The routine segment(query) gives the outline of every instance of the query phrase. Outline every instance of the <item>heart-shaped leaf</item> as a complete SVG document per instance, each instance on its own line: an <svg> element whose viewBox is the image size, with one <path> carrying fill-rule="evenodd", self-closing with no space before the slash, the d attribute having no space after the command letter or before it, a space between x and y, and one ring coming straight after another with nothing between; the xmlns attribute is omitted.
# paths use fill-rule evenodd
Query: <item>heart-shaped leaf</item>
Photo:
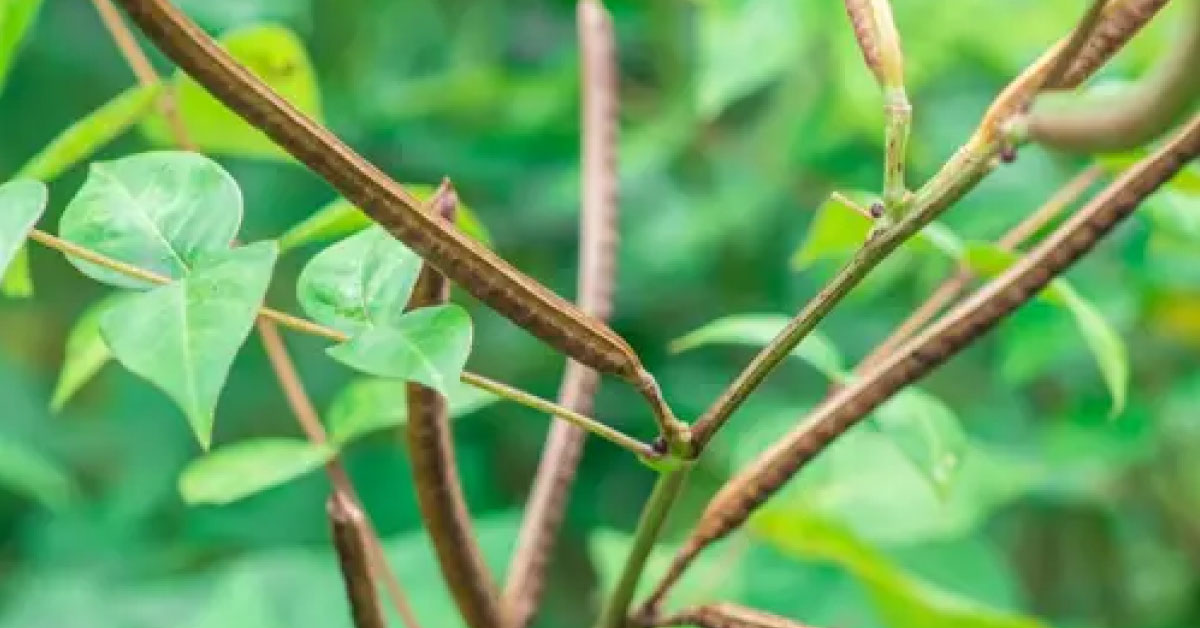
<svg viewBox="0 0 1200 628"><path fill-rule="evenodd" d="M259 24L233 30L221 37L220 42L230 55L303 113L319 121L321 117L320 99L315 71L299 37L288 28L275 24ZM173 80L179 114L199 149L209 154L290 160L290 156L264 134L241 119L185 74L177 73ZM149 140L162 145L172 145L174 141L169 125L161 115L148 117L141 129Z"/></svg>
<svg viewBox="0 0 1200 628"><path fill-rule="evenodd" d="M135 86L122 92L106 103L69 126L33 157L20 170L18 176L33 178L48 182L56 178L69 168L89 157L123 133L151 110L151 106L160 92L160 86Z"/></svg>
<svg viewBox="0 0 1200 628"><path fill-rule="evenodd" d="M184 501L190 504L227 504L282 484L315 470L330 460L337 453L333 447L316 445L304 440L277 438L261 438L224 446L190 462L182 472L179 481L179 489Z"/></svg>
<svg viewBox="0 0 1200 628"><path fill-rule="evenodd" d="M197 255L227 250L239 227L242 215L241 193L234 179L214 161L195 153L175 151L145 153L112 161L93 164L82 187L66 208L60 220L60 233L63 238L112 258L173 279L182 278ZM79 259L69 258L80 271L99 281L122 287L147 288L147 283Z"/></svg>
<svg viewBox="0 0 1200 628"><path fill-rule="evenodd" d="M939 399L919 389L911 388L901 391L879 407L873 414L874 423L921 473L927 477L943 499L948 495L962 463L968 444L967 436L957 416Z"/></svg>
<svg viewBox="0 0 1200 628"><path fill-rule="evenodd" d="M210 442L215 406L235 355L247 337L263 300L277 254L274 242L262 242L197 258L192 272L184 278L143 293L130 295L102 314L100 324L103 337L119 362L131 371L153 383L175 401L185 413L201 446L207 448Z"/></svg>
<svg viewBox="0 0 1200 628"><path fill-rule="evenodd" d="M23 245L29 233L33 229L45 208L48 201L48 191L45 185L37 180L19 179L0 185L0 274L4 273Z"/></svg>
<svg viewBox="0 0 1200 628"><path fill-rule="evenodd" d="M371 225L372 221L356 207L343 198L339 197L321 208L307 218L291 228L279 238L281 252L286 252L295 248L315 243L339 239L358 232ZM456 226L466 234L487 246L491 244L490 236L483 225L470 207L460 201L456 211ZM421 201L426 201L436 190L436 186L421 184L406 184L404 187Z"/></svg>
<svg viewBox="0 0 1200 628"><path fill-rule="evenodd" d="M349 366L372 375L417 382L446 394L460 377L470 351L472 335L472 328L468 313L459 306L451 304L414 310L397 319L393 325L368 327L345 343L327 349L331 356Z"/></svg>
<svg viewBox="0 0 1200 628"><path fill-rule="evenodd" d="M110 296L89 306L78 318L67 336L64 360L52 397L50 406L53 411L60 411L69 399L84 385L93 378L113 356L101 334L100 325L101 316L110 308L115 306L124 295L123 293Z"/></svg>
<svg viewBox="0 0 1200 628"><path fill-rule="evenodd" d="M360 378L351 382L339 392L332 402L326 415L330 440L343 445L369 433L384 429L390 429L406 424L407 418L406 387L404 383L396 380L376 378ZM465 416L493 403L498 399L494 394L459 382L448 385L449 390L446 394L448 414L450 418Z"/></svg>
<svg viewBox="0 0 1200 628"><path fill-rule="evenodd" d="M670 346L672 352L681 352L710 344L740 344L752 346L765 346L791 321L787 316L773 314L740 314L717 319L673 341ZM843 357L831 341L816 331L803 338L791 354L805 361L830 379L837 380L843 377L846 370Z"/></svg>
<svg viewBox="0 0 1200 628"><path fill-rule="evenodd" d="M3 92L7 77L12 66L20 46L33 23L42 4L42 0L6 0L0 4L0 93Z"/></svg>
<svg viewBox="0 0 1200 628"><path fill-rule="evenodd" d="M401 319L422 265L422 259L380 227L374 226L337 243L318 254L303 269L297 283L298 300L305 311L317 321L349 334L355 334L370 326L393 326Z"/></svg>

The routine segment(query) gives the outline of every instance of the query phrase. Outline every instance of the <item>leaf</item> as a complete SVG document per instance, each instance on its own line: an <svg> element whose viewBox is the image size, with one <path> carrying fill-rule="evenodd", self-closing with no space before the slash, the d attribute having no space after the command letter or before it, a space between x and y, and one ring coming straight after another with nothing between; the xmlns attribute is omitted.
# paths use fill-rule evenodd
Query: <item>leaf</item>
<svg viewBox="0 0 1200 628"><path fill-rule="evenodd" d="M50 402L51 411L59 412L74 394L97 374L102 367L113 357L101 334L100 325L101 316L110 308L118 304L124 295L118 294L103 299L91 305L81 314L68 334L66 342L64 362Z"/></svg>
<svg viewBox="0 0 1200 628"><path fill-rule="evenodd" d="M281 253L309 244L342 238L360 231L372 225L374 222L348 201L339 197L321 208L283 234L280 239ZM486 246L491 246L491 239L485 228L471 209L460 201L456 216L456 226L462 231ZM435 185L407 184L404 187L422 201L427 200L436 189Z"/></svg>
<svg viewBox="0 0 1200 628"><path fill-rule="evenodd" d="M767 314L740 314L721 318L707 324L673 341L670 345L671 352L679 353L710 344L741 344L759 347L767 345L790 321L788 316ZM838 381L845 376L846 370L843 358L831 341L814 331L804 338L791 353L809 364L832 380Z"/></svg>
<svg viewBox="0 0 1200 628"><path fill-rule="evenodd" d="M67 474L52 461L7 436L0 436L0 486L33 499L37 501L47 508L56 509L63 507L69 502L75 491L73 483Z"/></svg>
<svg viewBox="0 0 1200 628"><path fill-rule="evenodd" d="M276 93L314 120L321 121L320 99L315 71L299 37L288 28L275 24L259 24L232 30L221 37L220 42L233 58L265 82ZM199 149L207 154L290 160L290 156L265 135L241 119L185 74L177 72L173 80L179 113ZM174 141L169 126L161 114L154 114L144 122L141 129L149 140L160 145L172 145Z"/></svg>
<svg viewBox="0 0 1200 628"><path fill-rule="evenodd" d="M407 419L406 387L402 381L376 378L359 378L351 382L341 390L331 403L326 418L331 441L343 445L374 431L394 428L405 424ZM446 394L449 418L457 418L474 412L495 402L498 398L493 394L460 382L449 384L450 391Z"/></svg>
<svg viewBox="0 0 1200 628"><path fill-rule="evenodd" d="M733 102L775 80L786 70L799 61L800 40L797 36L799 16L792 0L711 0L699 4L699 55L696 83L698 111L708 120L717 117Z"/></svg>
<svg viewBox="0 0 1200 628"><path fill-rule="evenodd" d="M1096 155L1097 164L1113 175L1119 174L1149 155L1149 151L1145 149L1138 149L1124 153ZM1184 166L1165 186L1178 191L1194 194L1200 193L1200 166L1193 163Z"/></svg>
<svg viewBox="0 0 1200 628"><path fill-rule="evenodd" d="M379 226L374 226L339 242L317 254L303 269L297 281L298 300L305 311L315 320L349 334L355 334L372 325L393 326L401 319L423 263L422 259Z"/></svg>
<svg viewBox="0 0 1200 628"><path fill-rule="evenodd" d="M1090 302L1083 298L1065 279L1056 278L1039 294L1038 298L1068 311L1072 316L1100 370L1112 401L1111 414L1115 416L1123 410L1126 401L1129 376L1128 356L1123 340ZM971 271L986 277L994 277L1004 272L1019 259L1017 255L991 244L973 242L968 244L965 260Z"/></svg>
<svg viewBox="0 0 1200 628"><path fill-rule="evenodd" d="M28 245L23 244L18 250L0 280L0 294L13 298L28 298L34 295L34 285L31 273Z"/></svg>
<svg viewBox="0 0 1200 628"><path fill-rule="evenodd" d="M173 279L182 278L198 255L227 249L237 232L242 216L242 200L240 190L231 176L214 161L195 153L174 151L144 153L108 162L93 163L83 186L67 206L60 220L60 233L63 238L112 258ZM81 272L99 281L122 287L143 289L148 283L79 259L67 257Z"/></svg>
<svg viewBox="0 0 1200 628"><path fill-rule="evenodd" d="M744 536L734 536L722 545L701 554L672 590L672 605L684 606L707 602L714 598L723 600L738 599L752 582L743 567L744 561L730 559L729 553L747 549ZM588 538L588 553L599 574L599 591L613 591L632 548L634 538L626 533L604 528L594 531ZM678 545L661 541L651 550L638 585L637 598L649 594L654 584L665 573L678 549Z"/></svg>
<svg viewBox="0 0 1200 628"><path fill-rule="evenodd" d="M332 459L336 451L333 447L316 445L304 440L277 438L260 438L224 446L192 461L183 470L179 479L179 489L184 501L190 504L227 504L280 485L313 471Z"/></svg>
<svg viewBox="0 0 1200 628"><path fill-rule="evenodd" d="M922 474L926 476L943 499L948 495L961 467L968 445L967 435L955 414L939 399L918 389L910 388L901 391L878 408L873 415L874 423Z"/></svg>
<svg viewBox="0 0 1200 628"><path fill-rule="evenodd" d="M471 322L465 310L459 306L451 304L414 310L403 315L393 325L368 327L345 343L329 348L327 352L340 362L371 375L417 382L446 394L460 377L471 348L472 332Z"/></svg>
<svg viewBox="0 0 1200 628"><path fill-rule="evenodd" d="M841 196L833 194L822 204L807 232L804 242L791 258L791 266L797 270L805 269L820 260L842 258L850 255L862 247L872 227L872 221L854 208L847 205ZM930 252L937 252L951 259L957 259L964 253L965 245L953 231L941 223L932 222L910 239L904 246ZM874 200L874 196L861 192L851 192L846 198L862 207L868 207Z"/></svg>
<svg viewBox="0 0 1200 628"><path fill-rule="evenodd" d="M4 0L0 5L0 93L3 93L7 78L20 47L35 19L42 4L42 0Z"/></svg>
<svg viewBox="0 0 1200 628"><path fill-rule="evenodd" d="M197 259L195 269L185 278L143 293L131 295L101 315L101 333L117 360L128 369L161 389L183 410L201 446L208 448L216 403L235 355L247 337L263 299L277 254L274 242L261 242Z"/></svg>
<svg viewBox="0 0 1200 628"><path fill-rule="evenodd" d="M765 512L752 519L753 530L768 539L780 550L798 557L832 562L853 574L865 587L882 619L891 628L1037 628L1043 625L1035 619L999 611L939 588L904 571L843 527L816 517Z"/></svg>
<svg viewBox="0 0 1200 628"><path fill-rule="evenodd" d="M18 179L0 185L0 273L4 273L22 246L43 212L48 201L48 190L42 182L26 179Z"/></svg>
<svg viewBox="0 0 1200 628"><path fill-rule="evenodd" d="M141 86L130 88L119 94L99 108L71 124L22 167L18 176L38 179L49 182L77 163L89 157L123 133L149 111L159 92L159 86Z"/></svg>

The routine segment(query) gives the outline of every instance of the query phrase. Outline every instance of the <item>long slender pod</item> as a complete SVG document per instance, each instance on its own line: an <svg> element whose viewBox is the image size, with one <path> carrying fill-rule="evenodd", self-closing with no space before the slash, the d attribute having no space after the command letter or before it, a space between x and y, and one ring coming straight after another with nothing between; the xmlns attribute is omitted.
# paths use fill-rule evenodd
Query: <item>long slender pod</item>
<svg viewBox="0 0 1200 628"><path fill-rule="evenodd" d="M333 492L327 503L327 510L335 550L337 554L353 622L354 628L386 628L386 623L380 607L372 573L367 540L363 536L365 516L355 503L345 493Z"/></svg>
<svg viewBox="0 0 1200 628"><path fill-rule="evenodd" d="M613 307L618 239L617 139L618 77L612 19L600 0L581 0L577 5L577 27L580 40L582 164L582 192L577 302L581 310L603 321L609 317ZM510 628L523 628L533 619L543 589L548 561L557 539L587 432L563 421L554 420L547 436L505 585L503 604ZM585 414L591 414L599 378L598 373L579 362L568 359L559 392L558 404Z"/></svg>
<svg viewBox="0 0 1200 628"><path fill-rule="evenodd" d="M1027 255L921 334L821 404L804 422L726 484L710 502L650 601L655 605L701 550L743 524L753 511L785 483L802 466L894 393L932 371L1021 305L1030 300L1055 277L1081 257L1149 195L1200 153L1200 114L1195 115L1170 142L1126 171Z"/></svg>
<svg viewBox="0 0 1200 628"><path fill-rule="evenodd" d="M1049 83L1046 87L1053 89L1069 89L1079 86L1107 61L1162 8L1171 0L1110 0L1105 8L1103 16L1096 25L1094 30L1081 47L1059 79Z"/></svg>
<svg viewBox="0 0 1200 628"><path fill-rule="evenodd" d="M650 377L629 345L609 328L579 310L484 247L422 212L418 201L402 187L320 125L298 111L227 54L193 22L167 0L118 0L134 22L165 54L227 106L329 182L339 192L456 283L506 317L569 356L603 372L616 374L637 384L644 394L657 394Z"/></svg>
<svg viewBox="0 0 1200 628"><path fill-rule="evenodd" d="M1200 0L1190 0L1189 14L1181 20L1179 36L1148 75L1136 83L1096 102L1085 101L1062 109L1035 107L1028 119L1029 138L1044 146L1071 152L1084 153L1115 152L1131 149L1153 140L1166 131L1200 96Z"/></svg>
<svg viewBox="0 0 1200 628"><path fill-rule="evenodd" d="M699 628L809 628L801 623L777 615L731 603L716 603L688 609L656 621L652 622L652 626L662 627L675 626L693 626Z"/></svg>
<svg viewBox="0 0 1200 628"><path fill-rule="evenodd" d="M404 429L407 441L419 506L426 529L433 543L445 581L466 623L473 628L499 628L503 625L496 588L476 541L457 468L454 445L445 399L437 391L410 381L406 385L407 423ZM440 272L427 264L422 269L410 300L410 309L441 304L448 300L450 284ZM457 196L448 179L444 181L430 202L430 214L449 225L453 225L457 206Z"/></svg>

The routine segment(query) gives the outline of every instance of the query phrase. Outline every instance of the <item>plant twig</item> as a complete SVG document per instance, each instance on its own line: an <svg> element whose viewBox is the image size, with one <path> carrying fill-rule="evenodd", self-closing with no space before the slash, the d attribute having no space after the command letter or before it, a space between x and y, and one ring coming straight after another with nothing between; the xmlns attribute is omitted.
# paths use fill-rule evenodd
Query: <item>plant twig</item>
<svg viewBox="0 0 1200 628"><path fill-rule="evenodd" d="M894 225L878 225L858 252L775 338L760 351L692 427L693 451L700 452L715 433L766 377L815 326L877 265L905 240L965 195L991 170L998 154L1012 147L1011 124L1023 114L1030 100L1042 88L1045 78L1066 44L1060 41L1011 82L997 97L985 113L975 133L911 199L902 219ZM1082 67L1094 71L1153 14L1136 13L1140 20L1131 26L1126 4L1146 5L1148 0L1116 0L1105 9L1098 34L1110 20L1122 20L1121 29L1110 29L1114 37L1105 38L1106 45L1078 58L1072 69Z"/></svg>
<svg viewBox="0 0 1200 628"><path fill-rule="evenodd" d="M726 484L711 501L645 608L651 617L659 601L701 551L739 526L798 470L885 400L942 364L1044 288L1055 277L1067 269L1140 204L1143 200L1200 153L1200 114L1195 115L1170 142L1126 171L1028 254L917 337L822 403L807 419Z"/></svg>
<svg viewBox="0 0 1200 628"><path fill-rule="evenodd" d="M1153 140L1166 131L1200 95L1200 72L1196 69L1200 60L1200 2L1191 0L1190 13L1180 20L1182 31L1150 73L1140 81L1104 98L1083 100L1061 107L1035 106L1028 119L1028 136L1039 144L1059 150L1082 153L1118 152L1135 148Z"/></svg>
<svg viewBox="0 0 1200 628"><path fill-rule="evenodd" d="M580 0L577 4L577 31L580 42L581 110L581 199L577 288L577 305L586 313L606 322L613 308L618 240L617 140L618 74L612 18L600 0ZM525 628L534 617L544 586L548 564L560 529L587 433L571 424L558 420L551 423L509 567L503 599L510 628ZM562 406L584 413L591 413L600 375L580 362L567 360L557 399Z"/></svg>
<svg viewBox="0 0 1200 628"><path fill-rule="evenodd" d="M1102 17L1108 0L1092 0L1091 4L1074 29L1065 43L1060 49L1043 80L1043 89L1058 87L1064 76L1076 60L1082 50L1092 36Z"/></svg>
<svg viewBox="0 0 1200 628"><path fill-rule="evenodd" d="M475 536L458 469L446 401L437 391L415 382L406 382L407 421L402 431L406 439L418 504L426 530L432 542L444 580L464 621L472 628L500 628L502 624L498 593ZM443 304L448 301L450 285L445 276L426 263L422 268L409 302L409 309ZM430 201L428 211L453 225L458 203L457 196L449 180L445 179Z"/></svg>
<svg viewBox="0 0 1200 628"><path fill-rule="evenodd" d="M604 607L596 628L622 628L626 624L628 612L647 561L655 545L672 507L680 494L691 467L691 463L684 463L679 466L661 472L644 508L638 524L630 551L616 587Z"/></svg>
<svg viewBox="0 0 1200 628"><path fill-rule="evenodd" d="M660 459L662 455L652 447L592 418L526 392L514 387L465 370L459 378L466 384L489 392L510 401L573 423L649 461ZM92 250L35 228L29 235L30 239L49 248L149 283L161 285L171 283L169 278L103 255ZM299 317L265 307L260 309L259 316L287 328L306 334L340 343L350 339L342 332Z"/></svg>
<svg viewBox="0 0 1200 628"><path fill-rule="evenodd" d="M861 361L856 371L860 373L870 368L894 351L935 317L947 306L968 286L974 275L966 265L960 264L955 274L937 287L924 302L905 319L885 340L875 347L869 355ZM1009 251L1014 250L1042 229L1071 205L1104 174L1100 166L1090 166L1070 180L1043 205L1002 236L997 243L999 247Z"/></svg>
<svg viewBox="0 0 1200 628"><path fill-rule="evenodd" d="M355 628L386 628L386 623L380 607L372 575L368 547L369 542L363 537L362 532L365 528L365 517L361 509L340 493L334 492L327 501L327 513L330 523L334 548L337 555Z"/></svg>
<svg viewBox="0 0 1200 628"><path fill-rule="evenodd" d="M808 628L804 625L777 615L731 603L718 603L691 608L645 624L646 628L685 626L693 626L697 628Z"/></svg>

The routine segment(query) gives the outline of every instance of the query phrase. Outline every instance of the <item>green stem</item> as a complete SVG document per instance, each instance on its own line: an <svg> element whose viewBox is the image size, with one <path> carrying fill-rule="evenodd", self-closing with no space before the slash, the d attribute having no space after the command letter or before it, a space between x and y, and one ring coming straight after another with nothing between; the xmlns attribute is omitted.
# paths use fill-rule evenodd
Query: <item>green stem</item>
<svg viewBox="0 0 1200 628"><path fill-rule="evenodd" d="M631 549L618 582L603 611L597 624L596 628L624 628L636 588L651 552L673 505L680 494L691 467L690 463L683 463L660 473L653 490L643 509Z"/></svg>
<svg viewBox="0 0 1200 628"><path fill-rule="evenodd" d="M485 390L505 399L549 415L563 419L630 451L645 463L652 465L663 456L649 445L631 437L592 418L503 383L492 380L481 375L464 371L460 379L468 385ZM29 234L31 239L49 248L146 282L159 285L170 283L170 278L109 257L90 249L36 229ZM259 315L296 331L338 342L346 342L349 338L346 334L311 321L268 308L260 308Z"/></svg>
<svg viewBox="0 0 1200 628"><path fill-rule="evenodd" d="M903 217L908 194L905 179L905 169L907 146L911 128L912 110L905 90L902 86L890 87L884 89L885 135L885 162L883 192L883 201L888 217L896 222Z"/></svg>

